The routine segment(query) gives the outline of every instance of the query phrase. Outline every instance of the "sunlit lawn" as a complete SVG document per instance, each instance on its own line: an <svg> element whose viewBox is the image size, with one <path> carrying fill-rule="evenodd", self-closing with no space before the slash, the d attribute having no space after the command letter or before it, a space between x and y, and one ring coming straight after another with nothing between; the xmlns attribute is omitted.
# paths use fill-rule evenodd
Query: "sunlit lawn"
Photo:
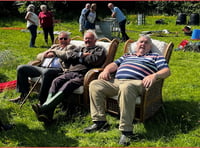
<svg viewBox="0 0 200 148"><path fill-rule="evenodd" d="M200 82L199 84L200 74L199 68L200 62L200 53L193 52L173 51L169 65L171 69L172 75L165 80L163 91L163 98L165 109L165 116L163 116L163 110L159 111L155 116L143 124L144 123L135 123L134 131L139 137L131 143L130 147L200 147ZM13 123L17 126L12 130L0 133L0 146L3 147L37 147L41 146L50 147L65 147L69 146L80 147L117 147L120 134L118 130L118 118L108 115L108 121L111 125L111 129L106 132L97 132L89 134L85 134L81 131L90 124L92 123L90 116L89 111L84 109L76 108L73 115L67 115L58 108L55 117L57 120L52 126L47 127L37 120L34 113L31 108L31 104L37 102L37 95L33 93L30 98L21 110L18 104L14 104L8 101L8 99L18 96L15 90L0 92L0 101L1 105L0 110L0 118L6 123ZM38 48L28 48L30 36L29 32L21 32L21 30L5 30L0 28L0 52L2 53L4 60L0 66L0 81L2 82L14 80L16 79L16 67L21 64L25 64L34 59L37 54L47 49L43 47L45 44L43 38L43 34L38 34L36 45ZM152 38L161 40L167 42L172 41L175 45L175 49L184 38L191 41L189 36L185 36L181 30L185 25L175 25L175 21L176 17L156 16L146 16L146 25L137 25L135 15L129 15L127 19L131 22L127 25L127 33L132 39L136 40L142 31L156 31L166 29L173 33L160 37L152 36ZM78 31L78 25L76 21L70 21L55 25L55 31L67 30L72 33L71 37L81 35ZM4 23L0 23L1 27L25 27L25 21L10 21L6 22L4 19ZM154 21L158 19L164 19L167 24L161 25L156 25ZM120 43L116 57L119 57L122 53L123 43ZM192 26L192 29L196 29L200 28L199 26Z"/></svg>

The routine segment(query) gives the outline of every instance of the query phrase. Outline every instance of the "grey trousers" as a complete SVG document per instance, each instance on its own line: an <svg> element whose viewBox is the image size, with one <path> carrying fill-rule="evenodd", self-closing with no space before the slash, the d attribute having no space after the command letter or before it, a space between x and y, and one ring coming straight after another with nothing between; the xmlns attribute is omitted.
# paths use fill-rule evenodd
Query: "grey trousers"
<svg viewBox="0 0 200 148"><path fill-rule="evenodd" d="M90 106L91 116L93 121L106 121L105 108L105 99L114 96L118 95L118 100L120 109L120 113L119 130L122 131L132 131L133 129L133 125L132 123L134 118L135 112L135 106L136 98L143 93L145 89L142 84L142 80L132 80L128 79L124 80L118 80L116 79L112 81L98 80L96 80L92 81L89 86L90 102Z"/></svg>
<svg viewBox="0 0 200 148"><path fill-rule="evenodd" d="M30 85L28 81L28 77L37 77L41 76L41 85L39 93L39 99L41 104L43 104L45 101L47 97L48 93L48 91L54 78L58 76L62 71L60 68L45 68L37 66L27 65L19 65L17 69L17 91L21 93L28 93L29 89L30 89Z"/></svg>

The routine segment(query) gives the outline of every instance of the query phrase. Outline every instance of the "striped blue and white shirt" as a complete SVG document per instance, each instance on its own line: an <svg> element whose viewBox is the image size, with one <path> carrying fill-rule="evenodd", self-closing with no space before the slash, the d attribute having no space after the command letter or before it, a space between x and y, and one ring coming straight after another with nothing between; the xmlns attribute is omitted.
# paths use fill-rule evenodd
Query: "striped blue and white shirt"
<svg viewBox="0 0 200 148"><path fill-rule="evenodd" d="M151 74L155 73L160 70L164 68L168 68L168 65L164 57L156 53L148 53L142 56L138 56L133 53L129 53L124 55L114 62L119 66L115 76L116 79L130 79L143 80L143 78Z"/></svg>

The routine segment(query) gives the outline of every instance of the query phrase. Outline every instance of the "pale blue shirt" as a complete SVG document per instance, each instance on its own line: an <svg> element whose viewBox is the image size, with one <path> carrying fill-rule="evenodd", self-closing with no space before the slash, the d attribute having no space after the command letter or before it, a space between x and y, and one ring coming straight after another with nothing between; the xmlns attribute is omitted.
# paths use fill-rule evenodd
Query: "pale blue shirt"
<svg viewBox="0 0 200 148"><path fill-rule="evenodd" d="M119 23L127 18L125 16L123 13L118 7L115 7L111 10L113 14L113 12L116 13L116 18Z"/></svg>
<svg viewBox="0 0 200 148"><path fill-rule="evenodd" d="M42 65L41 65L42 67L61 68L61 65L59 61L59 58L56 57L53 57L53 58L45 58L43 62ZM52 63L50 64L50 62ZM55 58L53 59L53 58ZM53 61L52 61L53 60ZM51 61L52 61L52 62ZM50 64L50 65L49 65Z"/></svg>
<svg viewBox="0 0 200 148"><path fill-rule="evenodd" d="M53 57L49 58L45 58L41 66L44 67L57 68L61 68L61 65L58 57ZM56 49L58 50L62 50L61 46L60 48Z"/></svg>

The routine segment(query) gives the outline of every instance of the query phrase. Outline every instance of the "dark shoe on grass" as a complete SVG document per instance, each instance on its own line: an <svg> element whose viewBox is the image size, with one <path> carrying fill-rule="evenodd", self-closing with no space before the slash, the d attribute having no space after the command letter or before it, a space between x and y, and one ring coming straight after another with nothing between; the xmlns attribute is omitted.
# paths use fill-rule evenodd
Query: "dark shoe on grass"
<svg viewBox="0 0 200 148"><path fill-rule="evenodd" d="M27 95L27 93L21 93L21 95L13 99L9 99L9 101L15 103L19 103L23 102L23 101Z"/></svg>
<svg viewBox="0 0 200 148"><path fill-rule="evenodd" d="M133 134L132 132L122 132L119 142L120 145L126 146L130 145L130 141L132 140L134 135Z"/></svg>
<svg viewBox="0 0 200 148"><path fill-rule="evenodd" d="M92 125L84 129L84 133L89 133L97 131L105 131L109 129L109 124L105 121L99 121L97 122L96 122Z"/></svg>
<svg viewBox="0 0 200 148"><path fill-rule="evenodd" d="M41 113L41 110L40 105L36 104L32 104L32 108L35 113L37 117L38 118Z"/></svg>
<svg viewBox="0 0 200 148"><path fill-rule="evenodd" d="M15 125L11 124L2 124L0 127L0 131L4 130L5 131L13 129Z"/></svg>
<svg viewBox="0 0 200 148"><path fill-rule="evenodd" d="M9 101L15 103L19 103L23 101L25 99L23 97L19 96L13 99L9 99Z"/></svg>
<svg viewBox="0 0 200 148"><path fill-rule="evenodd" d="M50 118L46 115L42 114L38 116L38 120L45 123L51 123L52 122L52 118Z"/></svg>

